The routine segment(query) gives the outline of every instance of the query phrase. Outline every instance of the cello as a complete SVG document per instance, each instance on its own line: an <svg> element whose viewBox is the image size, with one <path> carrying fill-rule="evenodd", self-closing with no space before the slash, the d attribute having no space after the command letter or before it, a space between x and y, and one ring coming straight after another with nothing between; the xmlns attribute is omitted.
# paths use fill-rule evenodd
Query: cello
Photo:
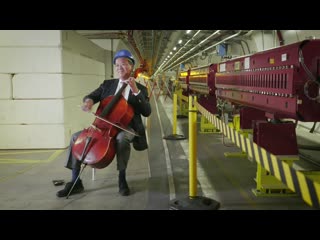
<svg viewBox="0 0 320 240"><path fill-rule="evenodd" d="M76 140L72 148L72 153L75 157L78 160L86 165L88 164L94 168L101 169L107 167L113 160L116 152L115 147L115 137L118 133L120 129L127 131L137 136L138 135L126 129L133 117L134 113L132 106L130 106L122 95L122 91L127 87L127 83L124 83L120 89L115 95L107 97L101 101L95 115L96 117L93 123L87 128L82 131Z"/></svg>

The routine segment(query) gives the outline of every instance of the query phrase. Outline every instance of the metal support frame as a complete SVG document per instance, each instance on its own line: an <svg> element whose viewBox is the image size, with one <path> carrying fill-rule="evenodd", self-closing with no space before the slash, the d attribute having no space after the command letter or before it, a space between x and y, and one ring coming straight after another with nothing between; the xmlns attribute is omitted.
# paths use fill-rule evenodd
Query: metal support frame
<svg viewBox="0 0 320 240"><path fill-rule="evenodd" d="M254 178L257 184L255 189L252 189L252 191L255 195L256 196L271 197L296 196L297 194L291 190L283 183L273 176L272 174L260 165L262 164L257 164L257 167L256 178ZM286 156L288 157L278 157L281 159L286 162L289 166L292 166L293 162L299 159L298 157L292 157Z"/></svg>
<svg viewBox="0 0 320 240"><path fill-rule="evenodd" d="M314 171L311 173L298 170L292 167L292 165L286 162L294 159L286 159L282 156L280 157L266 151L266 149L259 146L249 138L246 138L237 131L226 124L217 117L202 106L198 104L197 107L201 114L205 115L222 133L225 136L233 142L238 147L248 154L248 159L259 164L273 176L287 186L287 187L298 195L309 205L316 208L320 208L320 172Z"/></svg>
<svg viewBox="0 0 320 240"><path fill-rule="evenodd" d="M209 121L207 118L202 115L201 116L200 127L200 131L198 132L203 133L220 133L218 129L210 122Z"/></svg>
<svg viewBox="0 0 320 240"><path fill-rule="evenodd" d="M235 129L237 131L246 138L248 138L249 133L252 133L252 130L249 129L243 130L240 128L240 117L239 115L235 115L233 116L233 120L230 124L229 122L228 125L231 129ZM246 153L242 151L240 152L225 152L224 155L225 157L240 158L246 158L248 157Z"/></svg>

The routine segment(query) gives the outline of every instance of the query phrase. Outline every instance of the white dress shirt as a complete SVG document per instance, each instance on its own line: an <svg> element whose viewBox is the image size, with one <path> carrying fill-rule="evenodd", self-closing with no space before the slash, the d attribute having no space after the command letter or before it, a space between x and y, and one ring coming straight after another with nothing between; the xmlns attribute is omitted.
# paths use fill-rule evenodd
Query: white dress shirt
<svg viewBox="0 0 320 240"><path fill-rule="evenodd" d="M122 94L125 99L128 100L130 89L129 83L123 91ZM122 81L120 78L118 84L115 94L120 90L120 89L125 81ZM136 96L140 93L140 89L137 93L132 93Z"/></svg>
<svg viewBox="0 0 320 240"><path fill-rule="evenodd" d="M124 90L123 90L122 94L125 99L128 100L130 90L130 86L128 84ZM122 86L124 81L123 81L120 79L115 93L117 93L120 89Z"/></svg>

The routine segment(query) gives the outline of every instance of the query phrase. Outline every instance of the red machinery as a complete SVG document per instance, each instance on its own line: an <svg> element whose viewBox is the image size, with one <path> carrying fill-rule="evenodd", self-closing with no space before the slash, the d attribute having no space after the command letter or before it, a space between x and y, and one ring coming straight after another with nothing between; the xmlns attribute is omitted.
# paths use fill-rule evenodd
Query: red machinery
<svg viewBox="0 0 320 240"><path fill-rule="evenodd" d="M216 88L215 87L215 77L217 70L217 64L210 64L212 65L203 66L189 69L188 71L182 71L179 76L179 80L181 85L184 90L182 94L187 96L191 93L197 93L200 95L197 101L209 111L214 114L218 113L217 112L215 92Z"/></svg>
<svg viewBox="0 0 320 240"><path fill-rule="evenodd" d="M237 105L244 106L240 112L240 124L243 129L250 128L254 128L254 141L259 145L265 148L273 154L282 155L298 154L295 130L295 123L292 121L283 121L284 118L307 122L320 121L320 40L307 40L268 50L254 54L226 61L218 64L219 69L215 76L216 97L227 100Z"/></svg>

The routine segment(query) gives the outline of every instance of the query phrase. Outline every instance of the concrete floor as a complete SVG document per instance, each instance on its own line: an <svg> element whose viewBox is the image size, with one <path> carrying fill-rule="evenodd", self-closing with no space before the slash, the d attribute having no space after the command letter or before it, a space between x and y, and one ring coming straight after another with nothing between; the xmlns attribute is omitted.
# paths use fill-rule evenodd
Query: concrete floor
<svg viewBox="0 0 320 240"><path fill-rule="evenodd" d="M120 196L118 190L116 163L115 159L107 168L96 170L95 175L95 180L92 179L92 169L88 165L84 170L82 176L85 191L79 194L71 195L68 199L56 197L56 192L65 186L54 186L52 181L59 179L69 182L71 175L71 171L63 167L66 156L66 149L32 150L0 150L0 210L169 210L171 201L185 199L189 194L188 133L188 119L179 119L177 133L186 136L186 140L164 140L163 137L172 133L172 100L168 97L160 96L157 100L156 96L151 99L153 112L146 124L149 144L149 150L138 152L133 149L127 172L127 178L132 194L126 197ZM222 136L218 134L206 134L198 133L197 140L198 147L197 182L197 196L205 196L220 203L220 210L314 210L298 196L286 195L279 197L256 197L252 191L256 186L254 179L256 175L257 165L244 158L228 158L224 156L224 152L239 152L238 148L233 146L229 147L222 144Z"/></svg>

